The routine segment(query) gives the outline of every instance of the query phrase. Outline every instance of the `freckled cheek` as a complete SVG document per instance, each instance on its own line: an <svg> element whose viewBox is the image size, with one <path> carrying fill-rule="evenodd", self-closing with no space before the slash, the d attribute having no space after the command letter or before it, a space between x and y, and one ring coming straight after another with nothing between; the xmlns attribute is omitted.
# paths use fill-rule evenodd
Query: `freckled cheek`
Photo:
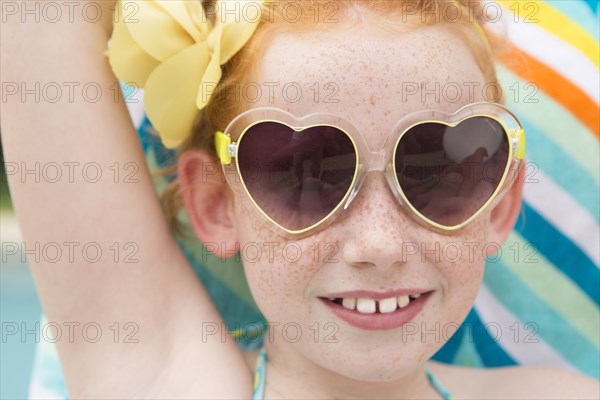
<svg viewBox="0 0 600 400"><path fill-rule="evenodd" d="M303 310L301 306L306 300L306 288L315 272L316 265L313 261L313 251L311 251L312 240L291 240L283 238L267 228L260 218L256 213L237 213L238 217L236 223L240 245L240 249L253 247L260 250L260 257L255 250L252 255L241 252L244 269L248 283L254 298L262 312L269 320L278 320L289 318L295 312Z"/></svg>
<svg viewBox="0 0 600 400"><path fill-rule="evenodd" d="M437 264L439 270L443 275L447 284L443 301L444 307L453 320L463 318L471 307L480 287L485 265L485 239L488 225L486 220L481 220L473 225L466 231L451 241L447 241L443 246L446 250L442 250L441 262Z"/></svg>

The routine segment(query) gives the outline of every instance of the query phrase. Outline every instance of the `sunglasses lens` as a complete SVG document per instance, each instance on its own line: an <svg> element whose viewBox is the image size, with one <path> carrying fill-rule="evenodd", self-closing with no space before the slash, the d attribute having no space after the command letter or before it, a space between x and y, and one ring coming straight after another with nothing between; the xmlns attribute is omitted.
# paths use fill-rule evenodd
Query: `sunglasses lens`
<svg viewBox="0 0 600 400"><path fill-rule="evenodd" d="M408 201L421 215L434 222L446 227L456 226L468 220L482 208L495 192L501 182L508 164L509 145L507 136L502 126L495 120L485 117L471 117L454 127L432 122L416 125L403 135L398 145L395 156L396 175L400 186Z"/></svg>
<svg viewBox="0 0 600 400"><path fill-rule="evenodd" d="M298 131L278 122L269 121L256 124L247 130L240 142L237 159L241 176L249 194L262 211L283 228L292 231L297 231L310 227L324 219L342 202L349 192L357 167L357 160L355 148L349 136L339 129L328 126L317 126Z"/></svg>

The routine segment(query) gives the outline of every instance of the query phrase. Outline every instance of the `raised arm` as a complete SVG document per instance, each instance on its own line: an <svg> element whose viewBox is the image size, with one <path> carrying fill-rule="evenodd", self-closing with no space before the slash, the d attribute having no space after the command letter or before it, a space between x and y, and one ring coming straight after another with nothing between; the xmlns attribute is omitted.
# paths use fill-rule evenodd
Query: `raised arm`
<svg viewBox="0 0 600 400"><path fill-rule="evenodd" d="M49 321L62 327L63 336L56 342L71 397L122 398L129 396L179 395L246 398L251 387L251 378L234 343L202 342L202 322L221 322L220 317L172 238L162 214L138 139L123 102L115 92L117 83L103 54L110 34L112 1L90 2L52 2L62 15L58 17L45 1L3 2L1 55L2 85L2 138L6 161L12 168L9 182L15 209L29 254L28 258L43 307ZM102 18L98 20L95 11L102 9Z"/></svg>

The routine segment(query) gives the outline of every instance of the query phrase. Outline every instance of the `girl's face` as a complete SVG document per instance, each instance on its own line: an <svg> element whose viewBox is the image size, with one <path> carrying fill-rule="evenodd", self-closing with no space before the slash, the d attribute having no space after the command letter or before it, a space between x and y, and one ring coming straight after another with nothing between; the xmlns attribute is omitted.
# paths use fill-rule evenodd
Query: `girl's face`
<svg viewBox="0 0 600 400"><path fill-rule="evenodd" d="M400 378L427 360L451 337L471 308L482 279L486 242L498 236L490 236L490 213L485 213L459 233L450 235L439 234L418 224L399 207L382 173L375 172L368 175L359 193L345 213L324 230L301 240L287 240L270 230L258 213L246 210L238 200L234 200L232 219L239 243L246 276L255 300L272 327L271 335L265 339L272 352L275 347L293 357L307 359L328 370L362 381L384 381ZM259 99L248 107L277 107L298 116L319 112L334 113L349 121L361 131L371 149L381 148L396 122L411 112L428 109L453 112L469 103L487 100L484 89L486 82L468 46L449 27L433 27L400 34L396 37L371 31L365 24L355 29L307 35L278 34L270 43L252 81L263 90ZM361 290L379 293L406 289L415 293L427 292L420 300L420 311L408 322L397 328L370 330L348 323L333 312L327 299L333 293ZM371 314L377 319L385 314Z"/></svg>

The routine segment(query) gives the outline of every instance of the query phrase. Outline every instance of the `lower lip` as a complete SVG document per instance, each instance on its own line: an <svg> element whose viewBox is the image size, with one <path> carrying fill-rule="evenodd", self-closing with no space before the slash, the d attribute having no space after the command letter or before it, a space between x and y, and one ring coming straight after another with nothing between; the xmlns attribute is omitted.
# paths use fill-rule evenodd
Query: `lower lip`
<svg viewBox="0 0 600 400"><path fill-rule="evenodd" d="M378 313L366 314L360 313L356 310L350 310L340 305L323 298L319 298L337 316L348 323L356 327L366 330L385 330L399 328L404 324L411 321L422 309L432 292L428 292L413 300L405 308L397 308L393 313Z"/></svg>

